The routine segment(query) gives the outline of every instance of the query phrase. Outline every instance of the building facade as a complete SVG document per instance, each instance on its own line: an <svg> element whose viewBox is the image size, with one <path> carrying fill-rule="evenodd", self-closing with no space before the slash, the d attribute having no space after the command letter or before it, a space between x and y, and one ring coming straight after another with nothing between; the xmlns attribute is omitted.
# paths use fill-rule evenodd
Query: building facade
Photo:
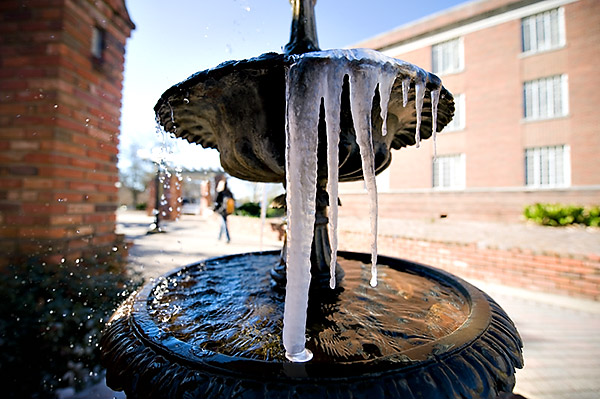
<svg viewBox="0 0 600 399"><path fill-rule="evenodd" d="M438 137L437 150L430 141L418 148L403 149L393 154L393 161L388 170L378 177L380 214L389 217L454 217L491 220L519 220L525 206L537 202L589 205L600 203L600 115L598 111L600 78L594 67L600 64L600 2L593 0L480 0L470 2L406 25L355 45L378 50L389 56L405 60L437 74L455 98L456 110L454 119ZM341 189L344 214L360 213L367 202L361 186L349 184Z"/></svg>
<svg viewBox="0 0 600 399"><path fill-rule="evenodd" d="M111 251L119 241L115 233L115 212L117 205L117 154L125 44L134 25L130 19L123 0L34 0L3 0L0 5L0 249L3 255L0 266L15 259L34 257L52 261L79 258L87 254L97 256Z"/></svg>

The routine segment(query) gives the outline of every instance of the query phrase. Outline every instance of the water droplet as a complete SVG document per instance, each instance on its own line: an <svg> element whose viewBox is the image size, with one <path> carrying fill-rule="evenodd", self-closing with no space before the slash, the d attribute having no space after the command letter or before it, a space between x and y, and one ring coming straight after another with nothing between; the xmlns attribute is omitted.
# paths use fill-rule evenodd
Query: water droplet
<svg viewBox="0 0 600 399"><path fill-rule="evenodd" d="M54 104L54 108L57 109L59 107L58 104Z"/></svg>
<svg viewBox="0 0 600 399"><path fill-rule="evenodd" d="M118 250L119 249L115 246L116 247L112 247L113 252L117 252Z"/></svg>
<svg viewBox="0 0 600 399"><path fill-rule="evenodd" d="M183 101L185 104L189 104L190 101L188 100L190 99L184 98Z"/></svg>

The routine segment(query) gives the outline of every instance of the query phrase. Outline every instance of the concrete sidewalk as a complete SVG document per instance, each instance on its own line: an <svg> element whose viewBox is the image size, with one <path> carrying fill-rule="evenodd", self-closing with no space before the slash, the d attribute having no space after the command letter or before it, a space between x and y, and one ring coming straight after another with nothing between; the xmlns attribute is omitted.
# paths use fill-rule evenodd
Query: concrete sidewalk
<svg viewBox="0 0 600 399"><path fill-rule="evenodd" d="M129 250L129 265L140 271L146 279L155 278L173 269L211 257L229 254L242 253L263 250L281 249L282 243L272 238L270 225L265 226L265 233L261 247L260 222L257 218L254 231L248 231L247 227L239 226L235 219L246 219L248 218L230 217L229 226L231 237L231 243L217 239L220 227L220 217L216 215L204 217L197 215L183 215L176 221L166 221L160 223L165 233L146 235L153 218L142 212L130 211L118 211L117 216L117 233L125 234L127 240L133 242L133 246Z"/></svg>
<svg viewBox="0 0 600 399"><path fill-rule="evenodd" d="M600 303L561 296L545 294L478 281L469 281L486 292L502 306L516 325L524 341L525 368L516 372L517 384L514 391L530 399L599 399L600 392ZM260 224L256 220L252 228L232 220L231 227L232 242L228 244L217 240L219 222L217 218L185 215L177 222L165 223L166 234L145 235L152 218L139 212L118 212L118 231L134 242L130 252L130 263L148 278L154 278L174 268L209 257L232 253L255 251L260 249ZM500 230L507 239L519 239L527 245L534 245L535 236L528 226L499 226L495 224L481 223L453 224L449 221L438 223L411 221L408 225L403 222L402 226L410 226L410 234L440 234L444 232L455 239L457 230L462 231L461 237L479 237L496 240L495 245L509 245L501 238ZM112 398L115 393L104 387L96 387L94 395L82 393L75 398ZM278 249L282 244L266 233L262 245L263 250ZM600 234L583 235L578 238L567 238L581 243L581 237L588 236L578 248L584 245L594 245ZM380 222L384 229L394 225ZM358 229L362 222L355 221ZM541 241L548 243L551 239L547 238Z"/></svg>

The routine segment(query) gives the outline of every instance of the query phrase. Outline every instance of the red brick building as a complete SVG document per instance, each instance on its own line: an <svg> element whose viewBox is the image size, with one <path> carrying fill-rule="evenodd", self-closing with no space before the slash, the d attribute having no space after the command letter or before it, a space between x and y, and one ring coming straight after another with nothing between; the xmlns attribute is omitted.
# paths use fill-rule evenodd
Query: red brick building
<svg viewBox="0 0 600 399"><path fill-rule="evenodd" d="M72 259L89 254L100 254L111 249L118 241L115 231L115 212L117 201L117 153L125 45L134 25L130 19L123 0L3 0L0 4L0 250L3 255L0 265L20 256L39 256L52 260L64 258Z"/></svg>
<svg viewBox="0 0 600 399"><path fill-rule="evenodd" d="M553 202L584 205L600 203L600 113L597 109L600 99L600 76L596 70L600 62L600 2L596 0L480 0L469 2L403 26L356 45L376 49L387 55L408 61L437 74L455 97L457 108L455 119L439 136L435 160L433 143L427 142L420 149L410 148L395 152L391 167L379 177L380 214L389 217L456 217L474 219L518 220L525 205L537 202ZM360 184L341 187L344 214L360 213L366 207L366 198Z"/></svg>

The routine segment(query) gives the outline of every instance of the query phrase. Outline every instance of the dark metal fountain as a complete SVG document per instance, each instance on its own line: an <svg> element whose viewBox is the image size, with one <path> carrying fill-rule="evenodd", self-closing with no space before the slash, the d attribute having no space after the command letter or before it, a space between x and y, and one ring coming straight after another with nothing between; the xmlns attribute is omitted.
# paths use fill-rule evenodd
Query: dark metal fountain
<svg viewBox="0 0 600 399"><path fill-rule="evenodd" d="M513 389L515 368L522 367L521 340L512 322L500 307L484 293L459 278L433 268L393 258L379 257L379 285L375 288L368 285L369 254L340 252L335 273L337 288L329 289L332 250L327 229L329 200L327 189L328 172L326 107L323 101L319 107L315 214L310 266L311 278L306 321L306 345L314 357L305 363L289 362L281 341L287 273L285 252L261 252L213 258L175 270L128 299L111 318L101 344L109 387L125 391L130 398L491 398ZM314 0L292 0L294 15L291 38L283 54L268 53L249 60L227 62L196 74L166 91L155 107L157 118L166 131L194 143L220 150L222 167L233 176L253 181L286 183L286 119L290 87L286 87L286 73L309 57L312 67L323 68L340 52L319 52L314 19ZM394 68L395 80L388 99L380 84L370 100L370 127L375 173L383 171L391 163L391 150L413 145L441 130L451 120L454 109L453 98L437 77L407 63L359 58L341 52L350 69ZM347 75L340 81L339 144L338 181L361 180L365 175L351 101L351 80Z"/></svg>

